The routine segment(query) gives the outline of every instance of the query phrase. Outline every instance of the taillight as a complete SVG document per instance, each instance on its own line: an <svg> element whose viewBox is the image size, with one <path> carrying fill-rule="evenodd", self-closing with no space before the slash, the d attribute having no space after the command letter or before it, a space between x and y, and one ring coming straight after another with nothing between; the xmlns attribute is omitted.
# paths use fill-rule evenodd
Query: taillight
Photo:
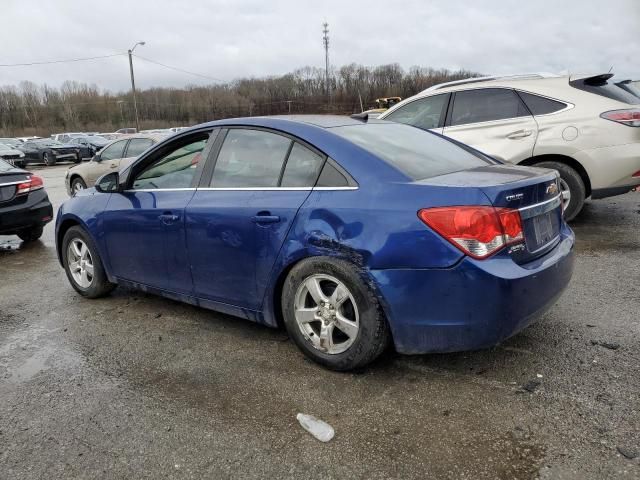
<svg viewBox="0 0 640 480"><path fill-rule="evenodd" d="M30 192L36 190L43 188L43 181L41 177L34 175L32 175L24 182L17 185L16 195L25 194Z"/></svg>
<svg viewBox="0 0 640 480"><path fill-rule="evenodd" d="M640 170L636 172L631 176L634 177L640 177Z"/></svg>
<svg viewBox="0 0 640 480"><path fill-rule="evenodd" d="M640 127L640 109L636 108L633 109L616 110L605 112L600 115L602 118L629 126L636 127Z"/></svg>
<svg viewBox="0 0 640 480"><path fill-rule="evenodd" d="M520 213L516 210L486 206L453 206L423 209L418 212L419 218L426 224L467 255L477 259L483 259L495 253L507 245L523 241L524 238Z"/></svg>

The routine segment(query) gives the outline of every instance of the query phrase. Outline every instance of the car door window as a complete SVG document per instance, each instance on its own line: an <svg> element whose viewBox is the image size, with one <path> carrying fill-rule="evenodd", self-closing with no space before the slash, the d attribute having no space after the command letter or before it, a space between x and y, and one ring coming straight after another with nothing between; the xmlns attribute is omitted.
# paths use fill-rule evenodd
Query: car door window
<svg viewBox="0 0 640 480"><path fill-rule="evenodd" d="M293 146L287 159L283 175L280 186L285 187L311 187L315 185L321 167L324 161L323 157L304 146L296 142Z"/></svg>
<svg viewBox="0 0 640 480"><path fill-rule="evenodd" d="M135 138L131 139L127 148L126 155L128 157L137 157L146 150L153 145L153 140L146 138Z"/></svg>
<svg viewBox="0 0 640 480"><path fill-rule="evenodd" d="M185 188L190 187L203 151L207 142L207 138L203 138L200 134L196 139L185 145L183 142L181 146L174 149L170 149L170 153L165 153L155 160L134 178L132 186L133 190L148 189Z"/></svg>
<svg viewBox="0 0 640 480"><path fill-rule="evenodd" d="M553 113L564 109L568 106L565 103L547 98L525 92L517 92L533 115L541 115Z"/></svg>
<svg viewBox="0 0 640 480"><path fill-rule="evenodd" d="M278 185L283 164L292 142L288 137L260 130L240 129L229 129L217 159L210 186L220 188L265 187L277 187Z"/></svg>
<svg viewBox="0 0 640 480"><path fill-rule="evenodd" d="M416 100L405 105L392 112L383 119L411 125L425 129L432 129L441 126L443 117L446 112L446 107L449 98L449 94L442 94Z"/></svg>
<svg viewBox="0 0 640 480"><path fill-rule="evenodd" d="M528 116L529 114L522 102L515 92L509 89L492 88L456 92L455 94L453 107L451 115L451 126L513 118Z"/></svg>
<svg viewBox="0 0 640 480"><path fill-rule="evenodd" d="M111 160L118 159L122 158L125 146L128 140L121 140L123 141L116 142L106 148L101 152L100 157L101 160Z"/></svg>

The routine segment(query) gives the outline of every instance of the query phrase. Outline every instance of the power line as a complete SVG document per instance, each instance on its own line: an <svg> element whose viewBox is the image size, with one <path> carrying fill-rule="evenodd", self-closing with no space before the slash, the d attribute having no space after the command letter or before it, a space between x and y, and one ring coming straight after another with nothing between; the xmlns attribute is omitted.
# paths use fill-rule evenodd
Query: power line
<svg viewBox="0 0 640 480"><path fill-rule="evenodd" d="M219 79L205 75L193 72L177 67L172 66L158 62L154 60L149 59L136 54L134 54L135 57L150 63L154 64L173 70L187 74L195 76L214 81L220 83L227 83L223 80Z"/></svg>
<svg viewBox="0 0 640 480"><path fill-rule="evenodd" d="M100 56L79 58L63 60L59 60L36 62L25 63L5 64L0 64L0 67L16 67L25 66L44 65L51 64L68 63L86 61L108 58L124 55L124 53L118 53L114 54Z"/></svg>

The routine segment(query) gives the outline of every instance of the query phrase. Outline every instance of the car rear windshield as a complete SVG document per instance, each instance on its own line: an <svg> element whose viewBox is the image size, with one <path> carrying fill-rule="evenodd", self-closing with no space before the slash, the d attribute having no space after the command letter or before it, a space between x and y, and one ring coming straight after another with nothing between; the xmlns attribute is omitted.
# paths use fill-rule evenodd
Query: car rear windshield
<svg viewBox="0 0 640 480"><path fill-rule="evenodd" d="M622 88L609 79L604 80L597 77L591 77L593 78L582 79L570 81L570 85L575 88L612 99L621 102L634 105L640 104L640 98L629 91Z"/></svg>
<svg viewBox="0 0 640 480"><path fill-rule="evenodd" d="M331 131L349 140L394 166L414 180L419 180L463 170L487 165L494 163L489 158L462 147L453 142L433 133L415 127L402 124L384 123L374 124L352 125L332 128Z"/></svg>

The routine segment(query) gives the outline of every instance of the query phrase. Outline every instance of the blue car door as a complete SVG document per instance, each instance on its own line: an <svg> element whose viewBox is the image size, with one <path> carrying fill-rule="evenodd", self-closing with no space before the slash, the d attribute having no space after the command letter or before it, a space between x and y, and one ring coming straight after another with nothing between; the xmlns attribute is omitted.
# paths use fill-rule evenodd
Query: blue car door
<svg viewBox="0 0 640 480"><path fill-rule="evenodd" d="M185 208L194 194L200 171L198 167L210 133L200 132L187 137L181 137L150 152L141 163L133 165L127 181L127 187L122 193L113 193L101 217L103 238L112 272L119 278L179 294L191 294L193 287L185 239Z"/></svg>
<svg viewBox="0 0 640 480"><path fill-rule="evenodd" d="M308 196L324 160L323 156L283 135L261 129L231 128L221 134L214 150L219 150L212 171L204 175L201 183L186 210L186 226L187 240L196 296L210 301L259 311L274 262L299 209Z"/></svg>

